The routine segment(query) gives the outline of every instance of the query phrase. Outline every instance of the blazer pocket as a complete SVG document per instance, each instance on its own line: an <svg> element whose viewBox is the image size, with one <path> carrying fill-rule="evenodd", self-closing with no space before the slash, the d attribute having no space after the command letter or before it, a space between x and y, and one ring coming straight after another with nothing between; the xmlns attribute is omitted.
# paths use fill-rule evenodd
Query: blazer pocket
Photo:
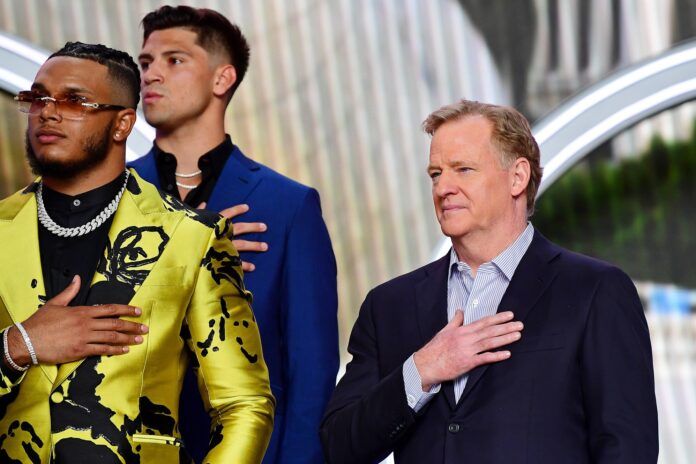
<svg viewBox="0 0 696 464"><path fill-rule="evenodd" d="M537 351L556 350L564 347L564 341L563 334L552 334L536 336L531 336L525 337L524 332L522 332L522 338L517 342L511 345L510 348L513 353L532 352Z"/></svg>
<svg viewBox="0 0 696 464"><path fill-rule="evenodd" d="M181 447L183 442L178 438L170 436L162 435L156 435L136 433L132 437L132 441L135 443L153 444L168 445L172 446Z"/></svg>
<svg viewBox="0 0 696 464"><path fill-rule="evenodd" d="M155 267L144 281L142 285L144 287L168 287L181 286L183 282L186 268L185 266L176 266L178 267L159 268Z"/></svg>

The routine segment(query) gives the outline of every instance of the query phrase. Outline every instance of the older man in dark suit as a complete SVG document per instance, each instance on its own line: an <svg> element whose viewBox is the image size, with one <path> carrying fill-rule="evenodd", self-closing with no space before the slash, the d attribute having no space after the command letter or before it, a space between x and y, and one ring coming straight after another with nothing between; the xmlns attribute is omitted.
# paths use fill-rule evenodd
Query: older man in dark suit
<svg viewBox="0 0 696 464"><path fill-rule="evenodd" d="M367 294L348 346L353 358L332 397L321 427L325 455L330 463L374 462L394 451L396 463L656 463L658 451L657 417L649 332L639 298L629 277L614 266L564 250L542 237L529 222L541 174L539 150L525 118L514 109L464 100L436 111L424 121L424 130L432 136L429 167L435 211L443 233L452 239L453 248L445 257L378 287Z"/></svg>

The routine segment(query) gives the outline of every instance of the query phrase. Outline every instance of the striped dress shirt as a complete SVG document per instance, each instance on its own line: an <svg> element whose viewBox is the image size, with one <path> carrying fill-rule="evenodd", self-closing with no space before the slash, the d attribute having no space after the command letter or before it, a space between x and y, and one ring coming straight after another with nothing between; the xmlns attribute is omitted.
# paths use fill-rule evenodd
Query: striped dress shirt
<svg viewBox="0 0 696 464"><path fill-rule="evenodd" d="M467 263L460 261L454 249L451 250L448 283L447 308L449 322L458 310L464 311L464 325L469 324L488 316L496 314L498 307L519 263L529 247L533 238L534 230L532 225L528 224L526 228L512 244L491 261L481 264L473 278L471 268ZM435 385L427 392L422 392L421 379L411 355L403 365L403 374L408 405L417 412L440 390L440 385ZM466 386L469 374L464 374L454 380L455 401L459 400ZM502 308L507 311L515 308Z"/></svg>

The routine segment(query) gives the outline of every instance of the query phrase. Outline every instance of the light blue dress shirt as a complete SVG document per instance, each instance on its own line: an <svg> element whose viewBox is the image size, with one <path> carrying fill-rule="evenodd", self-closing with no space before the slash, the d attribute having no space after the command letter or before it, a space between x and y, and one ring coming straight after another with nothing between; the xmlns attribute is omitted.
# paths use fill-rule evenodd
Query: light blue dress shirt
<svg viewBox="0 0 696 464"><path fill-rule="evenodd" d="M460 261L454 249L451 250L448 283L447 307L448 321L452 320L457 310L464 310L464 324L466 325L488 316L496 314L503 296L522 258L528 249L534 234L534 227L530 223L512 244L491 261L481 264L473 278L471 268L467 263ZM402 369L408 405L417 412L436 394L440 391L441 384L434 385L427 393L422 391L420 376L411 355L405 362ZM466 373L455 379L454 385L455 401L459 400L466 386L468 375ZM501 308L514 311L515 308Z"/></svg>

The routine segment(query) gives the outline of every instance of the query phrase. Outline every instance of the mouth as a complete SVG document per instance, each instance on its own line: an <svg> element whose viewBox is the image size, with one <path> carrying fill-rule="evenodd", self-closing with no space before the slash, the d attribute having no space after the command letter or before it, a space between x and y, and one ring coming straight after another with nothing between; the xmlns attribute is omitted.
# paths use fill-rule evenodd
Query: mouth
<svg viewBox="0 0 696 464"><path fill-rule="evenodd" d="M42 128L35 132L35 138L42 144L48 144L56 142L62 139L66 138L66 135L60 131L53 129L46 128Z"/></svg>
<svg viewBox="0 0 696 464"><path fill-rule="evenodd" d="M150 91L143 93L143 103L145 104L149 104L153 103L157 101L163 97L162 95L156 92Z"/></svg>

